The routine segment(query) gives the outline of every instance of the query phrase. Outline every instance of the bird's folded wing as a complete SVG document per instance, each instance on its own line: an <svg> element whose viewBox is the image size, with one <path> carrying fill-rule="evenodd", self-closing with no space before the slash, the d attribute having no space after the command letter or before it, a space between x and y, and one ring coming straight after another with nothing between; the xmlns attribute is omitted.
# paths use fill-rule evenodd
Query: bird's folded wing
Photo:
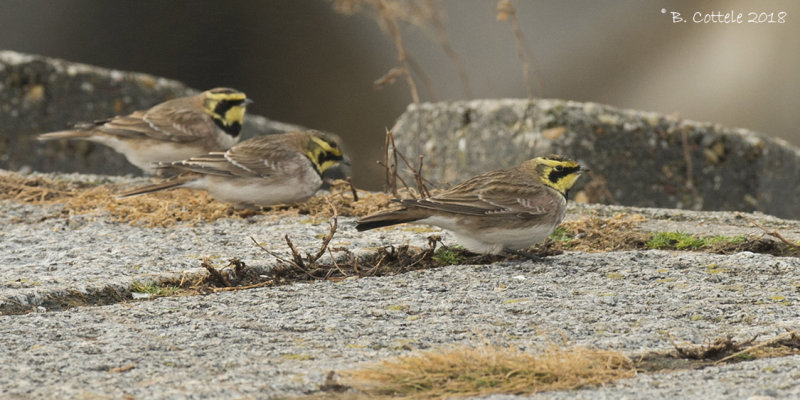
<svg viewBox="0 0 800 400"><path fill-rule="evenodd" d="M172 166L181 170L213 175L240 177L261 178L267 179L274 176L292 176L301 173L301 169L311 162L301 153L283 148L281 143L255 143L251 141L236 146L225 152L212 152L205 156L196 157L172 164Z"/></svg>
<svg viewBox="0 0 800 400"><path fill-rule="evenodd" d="M97 125L102 122L98 129L106 133L126 137L143 137L159 140L175 142L191 142L206 139L209 132L213 132L215 128L212 120L206 115L201 112L190 110L180 110L169 108L155 108L146 112L137 111L130 115L117 117L104 121L96 121Z"/></svg>
<svg viewBox="0 0 800 400"><path fill-rule="evenodd" d="M544 215L556 206L552 196L547 195L546 188L536 185L517 185L501 186L495 185L468 191L450 191L438 196L425 199L410 200L415 206L466 215L504 215L533 216Z"/></svg>

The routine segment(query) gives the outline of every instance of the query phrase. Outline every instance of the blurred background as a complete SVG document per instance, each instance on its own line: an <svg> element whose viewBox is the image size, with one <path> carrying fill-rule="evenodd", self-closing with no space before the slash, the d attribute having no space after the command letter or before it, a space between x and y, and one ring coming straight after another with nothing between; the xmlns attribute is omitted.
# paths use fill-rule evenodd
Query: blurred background
<svg viewBox="0 0 800 400"><path fill-rule="evenodd" d="M341 0L336 2L323 0L169 0L110 1L106 0L3 0L0 15L0 48L48 56L115 69L143 72L179 80L199 90L226 85L245 91L255 102L248 111L273 119L337 133L344 138L354 164L355 184L370 189L380 189L383 171L375 163L381 156L385 132L413 99L402 77L378 90L372 83L399 64L395 43L375 9L383 3L396 16L403 43L416 68L414 76L422 101L529 96L510 19L498 21L497 0ZM800 146L800 2L792 0L758 1L659 1L513 0L522 35L533 58L530 64L534 96L594 102L663 113L676 113L687 119L718 122L726 126L747 128ZM673 23L672 11L690 19L693 12L747 12L786 13L785 23L731 24ZM436 20L440 19L452 49L463 64L469 90L465 87L452 57L439 39Z"/></svg>

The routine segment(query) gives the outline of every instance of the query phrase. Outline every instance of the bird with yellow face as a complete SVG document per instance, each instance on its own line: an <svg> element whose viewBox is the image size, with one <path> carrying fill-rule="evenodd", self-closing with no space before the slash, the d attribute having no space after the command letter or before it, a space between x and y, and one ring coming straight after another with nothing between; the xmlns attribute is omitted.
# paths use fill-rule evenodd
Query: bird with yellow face
<svg viewBox="0 0 800 400"><path fill-rule="evenodd" d="M82 123L69 130L43 134L38 136L39 141L62 140L84 140L105 145L124 155L131 163L150 175L157 172L156 163L180 160L214 151L226 150L238 142L247 105L252 102L244 93L231 88L215 88L193 96L178 98L161 103L149 109L90 123Z"/></svg>
<svg viewBox="0 0 800 400"><path fill-rule="evenodd" d="M334 135L314 130L307 130L267 135L246 140L223 152L211 152L206 155L169 163L161 163L156 167L178 174L160 183L139 188L120 194L122 198L174 188L183 187L206 190L214 199L243 206L267 206L293 203L305 200L314 194L322 185L324 174L332 168L349 163L342 150L338 138Z"/></svg>
<svg viewBox="0 0 800 400"><path fill-rule="evenodd" d="M564 218L568 193L582 173L588 170L572 160L560 155L548 155L528 160L513 168L488 172L471 178L440 194L428 198L396 200L402 208L365 217L358 221L356 229L362 231L402 223L424 224L437 226L453 233L459 243L469 251L484 254L500 254L506 251L524 249L542 241L550 235Z"/></svg>

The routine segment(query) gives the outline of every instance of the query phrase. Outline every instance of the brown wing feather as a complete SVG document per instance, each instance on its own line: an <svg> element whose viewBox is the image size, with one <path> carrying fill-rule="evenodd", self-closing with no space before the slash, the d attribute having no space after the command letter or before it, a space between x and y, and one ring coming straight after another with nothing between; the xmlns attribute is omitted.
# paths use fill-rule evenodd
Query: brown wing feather
<svg viewBox="0 0 800 400"><path fill-rule="evenodd" d="M247 140L238 144L225 152L212 152L205 156L191 158L184 161L172 163L171 167L179 170L196 172L206 174L227 176L269 178L273 176L285 176L289 174L299 174L303 168L310 167L310 161L291 144L284 135L268 135Z"/></svg>
<svg viewBox="0 0 800 400"><path fill-rule="evenodd" d="M439 195L430 198L420 199L403 200L402 203L407 206L418 207L464 215L510 215L527 218L544 215L558 206L553 197L548 195L548 188L536 182L529 182L531 178L518 176L518 170L503 170L492 172L474 177L462 183Z"/></svg>
<svg viewBox="0 0 800 400"><path fill-rule="evenodd" d="M170 100L157 105L147 111L136 111L130 114L97 121L91 124L81 124L76 126L75 130L90 131L97 131L112 135L123 137L136 137L175 142L190 142L207 139L209 133L214 131L216 127L210 117L202 111L202 107L198 103L201 99L193 97Z"/></svg>
<svg viewBox="0 0 800 400"><path fill-rule="evenodd" d="M189 142L207 138L209 133L214 131L216 127L211 117L198 107L195 109L189 109L184 106L179 108L164 103L151 109L145 113L142 119L147 125L153 127L151 137L156 137L162 140L169 140L179 142Z"/></svg>

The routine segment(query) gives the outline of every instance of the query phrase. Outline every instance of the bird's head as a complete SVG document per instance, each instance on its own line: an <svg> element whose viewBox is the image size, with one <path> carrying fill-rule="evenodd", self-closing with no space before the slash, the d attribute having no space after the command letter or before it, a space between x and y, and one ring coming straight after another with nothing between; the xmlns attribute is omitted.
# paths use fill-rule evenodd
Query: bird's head
<svg viewBox="0 0 800 400"><path fill-rule="evenodd" d="M246 108L253 101L246 97L245 93L229 88L216 88L205 91L201 94L203 98L203 108L206 113L210 115L215 124L221 129L233 137L237 137L241 130Z"/></svg>
<svg viewBox="0 0 800 400"><path fill-rule="evenodd" d="M577 162L560 155L544 155L546 156L536 157L528 162L534 173L542 183L556 190L566 197L568 192L572 187L583 172L588 172L589 170L580 166Z"/></svg>
<svg viewBox="0 0 800 400"><path fill-rule="evenodd" d="M308 137L304 144L304 150L305 154L312 163L320 176L330 169L339 166L340 164L349 165L349 160L344 154L340 144L339 138L334 135L325 133L318 131L312 130L308 132Z"/></svg>

